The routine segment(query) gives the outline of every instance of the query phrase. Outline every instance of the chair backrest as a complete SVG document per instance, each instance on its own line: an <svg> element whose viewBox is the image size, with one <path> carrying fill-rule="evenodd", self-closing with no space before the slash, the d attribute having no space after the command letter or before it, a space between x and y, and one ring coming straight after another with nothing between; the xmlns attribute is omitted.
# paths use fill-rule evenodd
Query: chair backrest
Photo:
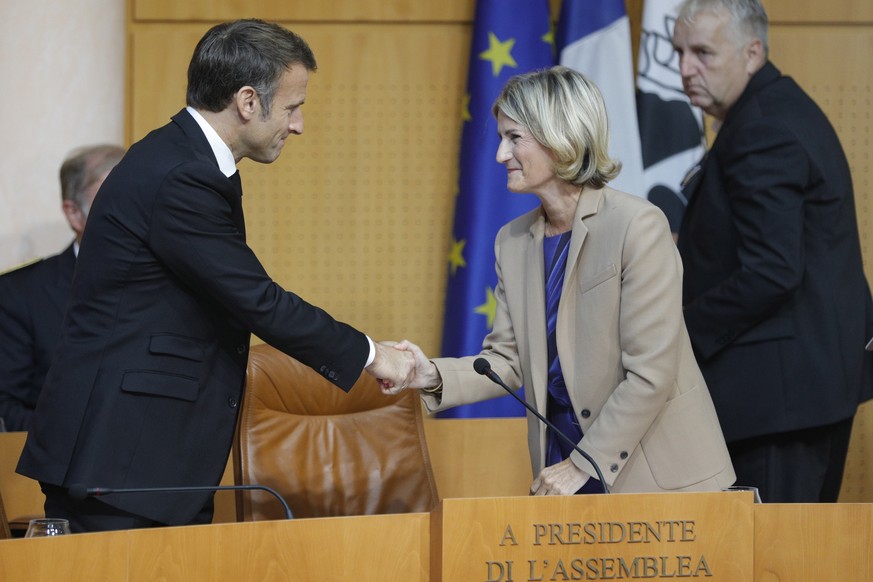
<svg viewBox="0 0 873 582"><path fill-rule="evenodd" d="M364 372L349 393L345 393L305 365L268 345L257 345L252 348L248 365L246 390L234 449L237 484L258 484L273 488L285 498L296 518L417 512L427 512L437 504L438 496L426 444L421 404L416 391L408 390L396 396L383 395L374 379ZM237 495L238 518L242 521L281 519L284 515L281 504L265 492L247 492Z"/></svg>

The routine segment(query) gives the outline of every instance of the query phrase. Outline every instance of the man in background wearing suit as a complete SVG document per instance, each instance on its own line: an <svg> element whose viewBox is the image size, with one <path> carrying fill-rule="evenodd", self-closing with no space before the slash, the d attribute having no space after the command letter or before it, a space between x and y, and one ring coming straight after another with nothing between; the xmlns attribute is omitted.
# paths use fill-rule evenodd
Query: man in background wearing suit
<svg viewBox="0 0 873 582"><path fill-rule="evenodd" d="M9 431L25 431L29 428L31 417L58 341L77 256L89 210L100 186L108 173L124 155L124 149L114 145L95 145L80 148L70 153L60 168L62 208L67 221L75 234L75 239L67 249L61 253L26 265L0 276L0 417Z"/></svg>
<svg viewBox="0 0 873 582"><path fill-rule="evenodd" d="M46 495L46 515L70 519L71 531L95 531L211 522L212 493L173 493L123 494L77 500L67 494L71 487L139 488L218 485L226 465L243 392L251 332L314 369L342 390L349 391L363 370L403 386L412 374L412 355L376 344L364 334L280 287L270 278L246 242L238 164L243 157L269 164L279 156L287 138L303 132L302 111L309 73L317 68L312 51L302 38L280 26L252 19L220 24L209 30L196 46L188 71L187 108L133 146L104 182L91 213L80 254L60 346L47 377L18 467L20 473L39 480Z"/></svg>
<svg viewBox="0 0 873 582"><path fill-rule="evenodd" d="M684 88L692 103L711 115L720 126L712 148L688 186L689 203L679 235L679 248L685 267L683 298L685 318L695 351L716 406L740 485L757 486L764 502L832 502L838 497L853 419L859 403L871 397L866 370L872 362L864 347L869 339L870 294L863 271L850 170L838 137L823 113L795 82L768 61L766 13L758 0L686 0L681 6L674 33Z"/></svg>

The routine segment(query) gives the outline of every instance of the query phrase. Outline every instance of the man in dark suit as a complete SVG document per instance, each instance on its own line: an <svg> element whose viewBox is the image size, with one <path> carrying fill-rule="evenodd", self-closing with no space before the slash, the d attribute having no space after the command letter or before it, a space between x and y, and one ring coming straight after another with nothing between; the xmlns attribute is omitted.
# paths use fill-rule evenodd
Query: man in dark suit
<svg viewBox="0 0 873 582"><path fill-rule="evenodd" d="M59 336L65 308L68 299L76 258L90 207L99 188L109 171L123 157L124 149L114 145L96 145L80 148L72 152L63 163L60 172L62 207L65 217L75 234L75 239L67 249L61 253L23 266L0 276L0 417L8 431L27 431Z"/></svg>
<svg viewBox="0 0 873 582"><path fill-rule="evenodd" d="M823 113L792 79L781 75L767 58L767 16L758 0L687 0L681 7L674 34L686 94L721 126L709 153L687 188L691 200L679 233L679 248L685 267L683 299L687 327L729 445L739 484L757 486L765 502L824 502L837 500L854 415L860 402L871 397L869 380L864 375L871 362L864 346L869 339L870 296L862 265L850 170L837 135Z"/></svg>
<svg viewBox="0 0 873 582"><path fill-rule="evenodd" d="M211 522L212 494L175 493L126 494L77 500L67 496L71 485L119 488L217 485L226 465L244 387L250 332L313 368L339 388L348 391L364 369L390 382L407 383L412 371L412 356L383 346L273 282L246 243L239 175L235 164L245 157L265 164L276 160L288 136L303 132L302 111L309 73L317 68L314 56L303 39L278 25L248 19L214 26L198 43L188 69L187 108L133 146L107 178L93 208L83 242L59 348L48 375L17 470L40 481L46 496L46 515L70 519L73 532Z"/></svg>

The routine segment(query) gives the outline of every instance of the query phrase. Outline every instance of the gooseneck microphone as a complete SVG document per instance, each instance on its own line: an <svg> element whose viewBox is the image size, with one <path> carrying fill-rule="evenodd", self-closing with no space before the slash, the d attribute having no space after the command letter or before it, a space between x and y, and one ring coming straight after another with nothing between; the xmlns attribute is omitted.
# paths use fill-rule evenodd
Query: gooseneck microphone
<svg viewBox="0 0 873 582"><path fill-rule="evenodd" d="M106 495L123 494L150 493L202 492L227 491L256 490L266 491L275 497L283 507L286 519L293 519L293 515L287 503L281 495L270 487L254 484L249 485L207 486L165 487L120 488L87 487L82 484L73 484L68 489L68 494L70 498L81 501L89 497L98 497Z"/></svg>
<svg viewBox="0 0 873 582"><path fill-rule="evenodd" d="M485 359L480 357L475 360L473 364L474 370L479 374L488 377L491 381L500 386L508 393L512 396L566 442L570 445L584 458L592 465L602 486L605 493L609 493L608 486L598 465L591 456L584 451L564 433L542 415L504 383L498 374L493 371L489 362Z"/></svg>

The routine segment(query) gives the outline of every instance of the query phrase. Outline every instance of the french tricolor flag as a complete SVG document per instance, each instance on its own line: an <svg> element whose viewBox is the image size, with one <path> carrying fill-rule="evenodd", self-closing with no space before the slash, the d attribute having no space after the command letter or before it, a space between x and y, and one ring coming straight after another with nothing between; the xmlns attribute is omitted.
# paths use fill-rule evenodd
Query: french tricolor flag
<svg viewBox="0 0 873 582"><path fill-rule="evenodd" d="M609 186L636 195L645 197L641 148L637 115L630 26L625 8L625 0L563 0L556 38L560 64L580 71L599 87L606 105L610 131L609 155L622 163L621 173Z"/></svg>

